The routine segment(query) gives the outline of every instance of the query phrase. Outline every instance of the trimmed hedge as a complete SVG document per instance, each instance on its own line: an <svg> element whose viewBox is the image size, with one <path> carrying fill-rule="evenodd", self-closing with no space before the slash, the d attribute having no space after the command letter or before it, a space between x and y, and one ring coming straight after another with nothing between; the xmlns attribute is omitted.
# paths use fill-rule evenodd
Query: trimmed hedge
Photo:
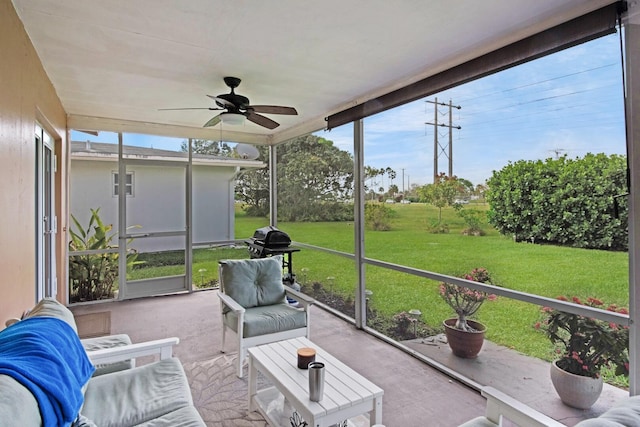
<svg viewBox="0 0 640 427"><path fill-rule="evenodd" d="M495 171L487 182L489 187L486 197L491 206L488 214L489 222L503 234L513 236L516 241L527 241L593 249L627 250L628 246L627 231L627 197L615 197L627 193L626 172L627 168L626 157L618 155L588 154L583 158L569 159L564 157L542 161L519 161L509 164L499 171ZM617 217L614 211L615 199L619 206Z"/></svg>

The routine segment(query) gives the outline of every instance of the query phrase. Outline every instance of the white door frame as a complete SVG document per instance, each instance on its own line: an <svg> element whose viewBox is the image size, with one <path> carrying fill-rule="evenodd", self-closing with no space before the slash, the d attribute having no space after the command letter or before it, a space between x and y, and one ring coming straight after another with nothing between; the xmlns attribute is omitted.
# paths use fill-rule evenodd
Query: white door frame
<svg viewBox="0 0 640 427"><path fill-rule="evenodd" d="M55 214L55 159L54 142L51 136L36 122L34 139L36 146L35 168L36 172L36 187L35 191L36 197L35 203L36 211L35 221L36 231L36 240L35 244L36 250L36 294L36 302L45 297L55 298L57 294L56 261L55 250L55 238L57 230L57 218Z"/></svg>

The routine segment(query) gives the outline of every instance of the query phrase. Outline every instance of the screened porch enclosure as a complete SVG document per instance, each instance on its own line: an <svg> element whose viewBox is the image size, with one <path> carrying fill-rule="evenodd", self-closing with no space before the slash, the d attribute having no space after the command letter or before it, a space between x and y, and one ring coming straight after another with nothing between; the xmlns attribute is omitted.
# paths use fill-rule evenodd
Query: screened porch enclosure
<svg viewBox="0 0 640 427"><path fill-rule="evenodd" d="M374 111L361 106L329 117L329 125L340 137L352 132L350 151L354 160L353 174L355 186L352 196L355 212L353 229L343 229L341 242L350 242L346 245L333 247L325 242L306 241L306 235L299 239L294 236L297 245L305 250L328 254L328 266L342 265L338 270L347 274L337 274L324 267L315 279L331 290L339 289L354 297L353 318L357 327L369 330L373 333L380 333L368 325L368 309L376 307L376 301L390 298L403 299L397 295L407 292L397 285L403 282L414 289L432 287L442 280L466 285L470 284L454 276L458 271L448 270L430 262L438 257L437 253L432 254L429 263L406 264L401 254L368 247L367 242L372 241L370 232L365 229L365 201L367 197L367 187L375 184L366 182L364 167L370 163L367 153L369 141L376 141L376 116L369 117ZM632 367L635 359L635 332L626 315L591 312L587 309L555 300L556 295L523 290L515 283L509 283L508 286L497 289L479 284L471 284L475 289L488 291L506 299L525 303L529 314L520 318L517 327L526 328L533 323L535 310L542 305L577 313L588 313L625 326L631 325ZM610 18L601 21L592 15L583 18L578 25L580 31L575 32L563 43L549 45L544 49L522 54L530 59L609 33L615 29L616 21L611 14L614 8L599 11L599 15L607 14ZM384 109L389 108L396 103L401 104L412 99L419 94L424 95L438 89L446 88L454 83L461 83L491 72L481 67L473 72L474 76L461 77L454 72L444 73L437 78L430 78L408 89L401 90L379 100ZM283 207L278 205L281 178L277 170L285 166L277 163L277 153L285 145L269 145L270 182L270 207L269 216L271 224L278 225L278 216ZM187 243L185 247L185 267L183 287L158 286L158 294L191 289L198 277L189 266L193 245L193 235L189 244L189 233L185 232ZM408 291L408 299L397 304L398 310L406 311L420 308L433 322L437 322L436 315L430 313L430 304L414 300ZM605 96L618 97L620 102L617 118L624 114L622 107L625 101L620 97L623 78L620 74ZM512 65L522 61L515 53L521 51L522 43L503 49L500 59L513 55L505 61ZM316 271L314 266L305 262L304 251L300 256L298 275L303 275L311 281ZM628 153L632 172L634 168L632 143L629 149L624 145L624 123L621 137L619 133L617 142L622 144L615 149L619 152ZM558 276L572 276L571 265L552 265L548 267L556 271ZM211 244L220 245L231 242L242 244L242 239L249 236L234 236L224 239L214 239ZM121 234L124 238L138 240L154 237L154 233L125 233ZM427 149L412 147L400 153L400 157L420 156ZM126 188L128 184L127 167L118 173L118 188ZM627 283L633 283L635 265L631 261L626 268L631 272L625 279ZM632 253L634 252L633 225L630 224L630 242L629 259L633 261ZM125 269L119 266L121 289L127 289L128 283L123 281ZM122 299L147 295L143 292L132 292L118 297ZM633 311L635 292L632 284L628 301ZM537 132L536 128L527 128L521 124L511 132L524 129L531 133ZM626 55L627 70L632 70L633 56ZM634 205L633 194L629 199L630 217L633 217ZM590 30L586 30L587 23L592 24L594 19L600 23ZM446 98L449 93L435 92L436 99ZM504 64L490 55L483 60ZM434 151L439 154L444 148L434 143ZM633 368L630 389L632 393L635 388ZM619 58L613 66L622 68L624 62ZM627 134L635 124L626 120ZM564 25L561 31L576 30L570 25ZM385 120L401 122L402 116L397 117ZM548 146L547 151L559 150L558 146ZM127 196L126 192L117 197L126 201ZM493 132L490 137L501 136L500 132ZM466 65L470 66L484 62L476 61ZM493 71L504 66L493 65ZM374 130L369 135L369 122ZM403 105L398 107L398 112L407 107ZM488 263L487 259L481 259L477 262ZM447 83L442 85L440 79L446 79ZM189 208L188 201L185 205L185 213ZM183 233L183 231L169 231L169 233ZM589 149L588 143L580 149ZM190 181L188 172L184 181ZM604 37L617 38L617 34ZM465 258L474 256L472 251ZM126 257L120 256L121 264ZM449 144L460 144L450 140ZM388 154L397 155L394 150ZM125 230L130 225L125 222ZM535 37L529 41L540 40ZM341 141L345 148L348 144ZM344 128L338 126L344 122ZM404 175L401 182L404 187ZM627 38L629 31L624 31ZM190 229L184 225L180 228ZM515 157L509 160L519 160Z"/></svg>

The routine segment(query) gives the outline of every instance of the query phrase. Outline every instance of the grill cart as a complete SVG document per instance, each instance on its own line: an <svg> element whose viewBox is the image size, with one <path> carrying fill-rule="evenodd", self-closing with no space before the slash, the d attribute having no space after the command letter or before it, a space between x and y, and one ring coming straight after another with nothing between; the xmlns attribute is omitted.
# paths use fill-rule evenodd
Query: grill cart
<svg viewBox="0 0 640 427"><path fill-rule="evenodd" d="M287 285L295 289L299 289L299 285L295 282L295 277L292 266L292 253L301 251L290 246L291 240L288 234L273 226L267 226L255 230L252 238L245 240L251 259L262 258L275 255L283 255L283 282Z"/></svg>

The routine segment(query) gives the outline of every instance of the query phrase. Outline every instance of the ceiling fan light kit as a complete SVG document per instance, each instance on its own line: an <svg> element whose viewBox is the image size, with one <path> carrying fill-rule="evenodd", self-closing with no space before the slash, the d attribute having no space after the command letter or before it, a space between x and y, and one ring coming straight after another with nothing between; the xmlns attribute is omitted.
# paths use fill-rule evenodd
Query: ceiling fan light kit
<svg viewBox="0 0 640 427"><path fill-rule="evenodd" d="M245 115L238 113L226 112L224 112L220 114L220 119L224 124L233 125L240 125L244 124L246 117Z"/></svg>

